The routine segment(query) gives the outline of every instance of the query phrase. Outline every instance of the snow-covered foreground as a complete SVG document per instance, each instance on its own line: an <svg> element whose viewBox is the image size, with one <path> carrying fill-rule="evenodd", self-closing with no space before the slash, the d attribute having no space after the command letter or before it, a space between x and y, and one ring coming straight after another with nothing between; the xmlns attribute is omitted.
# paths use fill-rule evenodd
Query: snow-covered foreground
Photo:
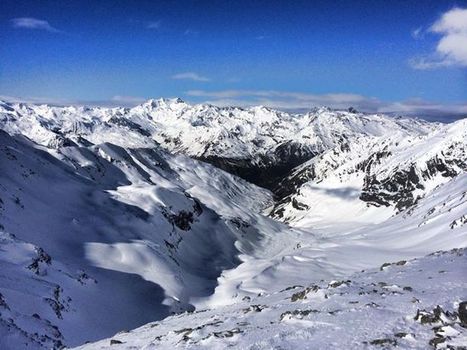
<svg viewBox="0 0 467 350"><path fill-rule="evenodd" d="M344 280L325 280L299 285L291 285L281 291L276 285L270 286L271 292L246 298L236 304L212 309L204 309L169 317L160 322L153 322L132 331L122 331L109 339L83 346L78 349L170 349L174 348L249 349L367 349L394 348L423 349L436 348L462 349L467 345L467 328L462 328L458 313L459 304L467 298L467 252L463 249L441 252L419 259L397 262L351 275ZM463 322L466 327L467 315L464 304Z"/></svg>
<svg viewBox="0 0 467 350"><path fill-rule="evenodd" d="M467 300L464 250L450 250L467 246L467 119L446 125L401 118L318 109L305 115L292 115L263 108L221 108L205 105L191 106L179 100L157 100L129 109L58 107L0 103L0 177L0 348L63 348L107 338L120 331L127 331L88 347L161 348L169 347L246 348L361 348L375 346L425 349L436 334L426 322L413 321L418 308L431 312L438 304L451 313L442 316L444 334L452 338L436 345L461 344L466 334L453 314L460 302ZM406 264L401 263L379 270L379 265L418 258ZM202 159L245 178L243 179L196 159ZM273 193L245 180L267 184ZM440 249L447 252L421 258Z"/></svg>

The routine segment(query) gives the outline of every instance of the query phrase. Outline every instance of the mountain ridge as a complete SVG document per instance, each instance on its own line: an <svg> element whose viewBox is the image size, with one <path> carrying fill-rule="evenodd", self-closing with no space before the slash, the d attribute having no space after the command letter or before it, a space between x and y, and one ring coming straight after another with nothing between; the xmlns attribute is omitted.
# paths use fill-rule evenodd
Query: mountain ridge
<svg viewBox="0 0 467 350"><path fill-rule="evenodd" d="M0 261L4 269L0 285L0 344L10 348L19 342L31 348L61 348L108 337L122 329L129 329L176 314L221 308L228 305L240 305L262 294L273 294L292 285L344 278L358 270L379 266L385 262L416 258L437 251L467 246L465 175L467 168L467 119L450 124L320 108L308 114L290 114L260 107L250 109L222 108L206 105L191 106L180 100L152 100L134 108L60 107L0 103Z"/></svg>

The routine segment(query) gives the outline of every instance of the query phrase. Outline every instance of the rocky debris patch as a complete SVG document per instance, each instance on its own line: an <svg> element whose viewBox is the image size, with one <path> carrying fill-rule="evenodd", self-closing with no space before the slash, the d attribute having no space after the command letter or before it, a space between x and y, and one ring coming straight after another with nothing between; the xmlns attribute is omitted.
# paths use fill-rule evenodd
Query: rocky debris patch
<svg viewBox="0 0 467 350"><path fill-rule="evenodd" d="M282 321L287 318L290 319L293 317L300 318L298 319L303 319L303 317L307 316L313 313L319 313L320 311L315 309L311 309L303 310L298 309L296 310L283 312L280 316L280 321Z"/></svg>
<svg viewBox="0 0 467 350"><path fill-rule="evenodd" d="M244 314L245 313L254 312L260 312L265 309L269 307L265 305L258 305L254 304L252 305L251 305L247 308L243 309Z"/></svg>
<svg viewBox="0 0 467 350"><path fill-rule="evenodd" d="M387 262L382 264L380 268L380 271L384 271L387 267L394 266L402 266L406 264L407 262L406 260L402 260L394 263L387 263Z"/></svg>
<svg viewBox="0 0 467 350"><path fill-rule="evenodd" d="M389 338L382 338L378 339L375 339L368 342L367 341L363 342L363 344L367 344L374 345L386 348L389 346L397 346L397 342L395 339Z"/></svg>
<svg viewBox="0 0 467 350"><path fill-rule="evenodd" d="M455 220L448 226L452 229L458 228L464 226L466 223L467 225L467 215L463 215L458 219Z"/></svg>
<svg viewBox="0 0 467 350"><path fill-rule="evenodd" d="M45 275L47 272L46 267L47 265L51 265L52 260L50 256L43 249L39 247L35 247L36 255L37 253L36 257L34 257L32 262L27 268L31 270L37 275Z"/></svg>
<svg viewBox="0 0 467 350"><path fill-rule="evenodd" d="M316 285L312 285L314 286L307 287L303 290L299 292L294 293L290 298L291 301L294 302L301 300L307 299L307 295L311 292L315 292L316 293L320 288L320 287Z"/></svg>
<svg viewBox="0 0 467 350"><path fill-rule="evenodd" d="M421 310L417 310L414 320L423 325L431 327L434 334L434 337L430 339L429 344L436 349L445 349L462 350L467 348L467 328L465 322L465 316L467 302L460 302L457 312L444 311L439 305L431 311Z"/></svg>

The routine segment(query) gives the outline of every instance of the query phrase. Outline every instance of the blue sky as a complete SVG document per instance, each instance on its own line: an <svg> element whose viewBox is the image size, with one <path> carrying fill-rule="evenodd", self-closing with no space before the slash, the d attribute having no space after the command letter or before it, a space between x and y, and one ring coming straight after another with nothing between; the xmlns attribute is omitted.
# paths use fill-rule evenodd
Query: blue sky
<svg viewBox="0 0 467 350"><path fill-rule="evenodd" d="M148 98L179 97L189 101L239 105L262 104L284 109L305 109L309 106L324 104L339 108L354 105L363 110L449 115L467 113L467 59L461 45L467 37L467 30L462 23L467 13L466 1L429 0L379 1L152 1L37 1L3 0L0 4L0 98L55 103L94 103L131 105Z"/></svg>

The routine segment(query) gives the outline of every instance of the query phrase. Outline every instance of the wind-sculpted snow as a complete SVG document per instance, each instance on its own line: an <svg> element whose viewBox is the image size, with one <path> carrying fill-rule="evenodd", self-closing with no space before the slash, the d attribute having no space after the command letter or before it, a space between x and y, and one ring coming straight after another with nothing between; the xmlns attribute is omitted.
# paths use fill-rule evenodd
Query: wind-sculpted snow
<svg viewBox="0 0 467 350"><path fill-rule="evenodd" d="M37 268L24 270L34 263L34 253L23 253L19 244L6 242L5 249L22 258L15 265L6 260L10 268L1 275L0 292L14 317L1 313L6 335L0 342L11 346L17 341L31 348L53 344L77 345L87 340L99 339L123 328L129 329L182 310L193 309L192 299L208 296L214 289L217 278L223 270L236 267L239 253L252 251L261 241L261 224L269 232L280 231L284 226L254 214L272 201L269 193L210 166L179 156L173 157L157 149L127 149L108 143L86 147L71 146L50 150L19 137L13 137L0 130L0 229L6 237L12 237L51 258L39 260ZM34 331L41 322L51 326L38 335ZM206 206L201 200L216 198L218 202L208 201ZM81 276L87 276L84 283L80 283ZM43 277L35 277L37 269ZM60 290L60 296L55 296L55 290Z"/></svg>
<svg viewBox="0 0 467 350"><path fill-rule="evenodd" d="M417 120L318 108L300 116L260 107L241 109L188 104L180 100L152 100L133 108L92 108L0 103L0 347L5 349L75 346L121 333L94 346L165 348L169 347L306 348L313 343L318 348L400 347L421 349L460 344L466 336L455 313L467 296L460 272L466 263L463 249L436 255L406 265L398 263L434 252L467 246L467 119L445 125ZM426 325L426 319L438 321L436 332ZM353 275L357 271L383 266L382 270ZM346 330L350 321L358 323L351 333ZM127 330L152 322L133 333ZM417 279L416 272L421 269L427 274ZM433 286L424 286L432 278Z"/></svg>
<svg viewBox="0 0 467 350"><path fill-rule="evenodd" d="M205 309L170 317L160 322L152 322L136 330L119 332L112 337L93 344L84 345L78 349L171 349L175 348L192 349L408 349L464 349L467 341L467 332L464 313L467 281L464 277L467 266L466 251L462 249L438 253L415 260L389 262L378 268L351 275L344 280L308 281L301 285L291 284L283 290L273 286L268 293L246 298L236 304L213 309Z"/></svg>

